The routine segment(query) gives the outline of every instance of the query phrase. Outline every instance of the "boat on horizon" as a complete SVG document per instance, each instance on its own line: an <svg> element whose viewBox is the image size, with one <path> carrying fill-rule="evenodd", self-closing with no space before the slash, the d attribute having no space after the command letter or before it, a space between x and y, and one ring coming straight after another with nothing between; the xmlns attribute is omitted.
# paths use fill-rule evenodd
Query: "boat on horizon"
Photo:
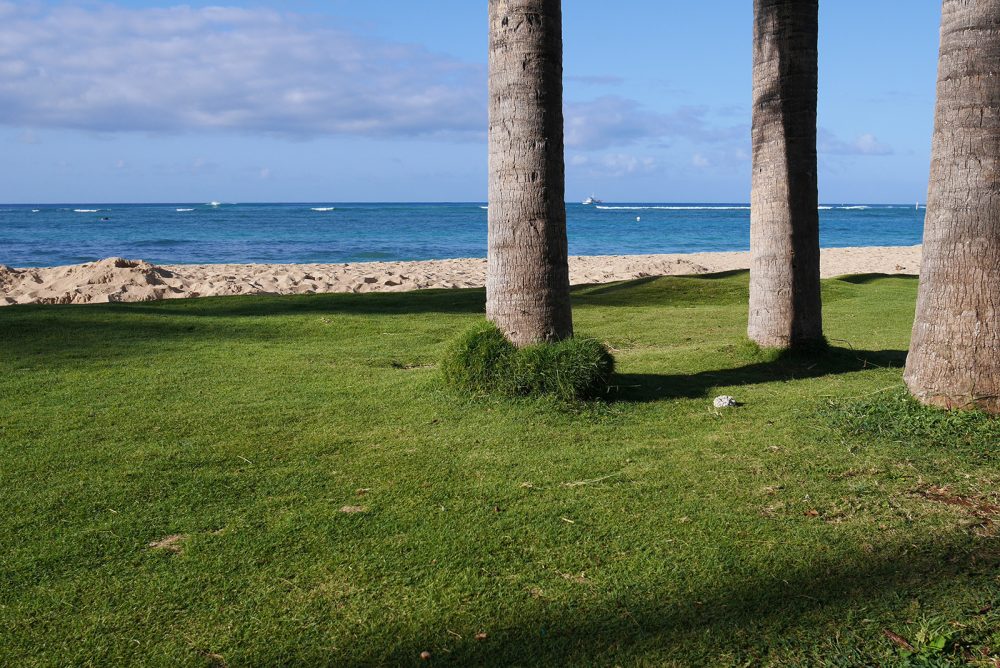
<svg viewBox="0 0 1000 668"><path fill-rule="evenodd" d="M593 205L602 204L603 200L597 198L593 195L592 195L582 202L583 205Z"/></svg>

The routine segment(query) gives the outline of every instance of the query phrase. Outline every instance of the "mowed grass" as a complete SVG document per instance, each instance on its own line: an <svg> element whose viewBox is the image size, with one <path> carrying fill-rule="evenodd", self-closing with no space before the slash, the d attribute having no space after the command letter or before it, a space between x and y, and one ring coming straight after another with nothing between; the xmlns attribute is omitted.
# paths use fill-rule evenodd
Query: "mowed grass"
<svg viewBox="0 0 1000 668"><path fill-rule="evenodd" d="M747 277L736 273L709 277L652 279L574 290L577 332L603 340L616 351L618 389L607 401L579 404L532 400L472 399L443 388L437 362L450 340L481 318L483 291L227 298L104 306L3 308L0 317L0 665L529 665L943 665L981 662L999 646L1000 547L991 517L1000 471L995 452L841 429L836 406L899 393L917 280L871 276L824 282L825 319L833 351L816 359L770 356L745 343ZM733 394L744 406L716 412L710 402L718 394ZM908 641L918 653L910 658L886 629Z"/></svg>

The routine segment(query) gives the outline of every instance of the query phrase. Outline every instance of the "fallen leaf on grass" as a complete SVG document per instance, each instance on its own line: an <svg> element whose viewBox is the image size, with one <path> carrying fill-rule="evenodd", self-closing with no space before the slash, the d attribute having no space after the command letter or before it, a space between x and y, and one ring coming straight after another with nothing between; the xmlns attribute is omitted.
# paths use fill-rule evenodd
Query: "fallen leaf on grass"
<svg viewBox="0 0 1000 668"><path fill-rule="evenodd" d="M367 508L360 506L344 506L340 508L339 512L346 514L354 514L366 512Z"/></svg>
<svg viewBox="0 0 1000 668"><path fill-rule="evenodd" d="M225 659L222 655L206 650L198 650L203 657L208 660L210 666L221 668L227 668L228 665Z"/></svg>
<svg viewBox="0 0 1000 668"><path fill-rule="evenodd" d="M182 550L181 542L185 540L187 536L183 534L175 534L163 538L159 540L150 542L148 548L162 550L176 554L180 554Z"/></svg>
<svg viewBox="0 0 1000 668"><path fill-rule="evenodd" d="M978 516L987 515L985 516L1000 514L1000 506L984 502L978 499L956 495L951 493L946 487L931 486L924 490L918 490L916 493L926 499L943 503L947 505L959 506L970 510Z"/></svg>
<svg viewBox="0 0 1000 668"><path fill-rule="evenodd" d="M760 516L768 518L774 517L777 511L781 510L784 506L784 504L780 503L779 504L763 508L760 512Z"/></svg>
<svg viewBox="0 0 1000 668"><path fill-rule="evenodd" d="M820 514L817 510L813 509L808 511L807 510L804 514L808 517L818 517Z"/></svg>
<svg viewBox="0 0 1000 668"><path fill-rule="evenodd" d="M964 509L970 515L979 522L970 527L978 536L991 537L995 535L997 528L997 519L1000 515L1000 506L985 501L981 498L961 496L953 493L946 487L930 486L924 489L920 489L913 492L918 496L926 500Z"/></svg>
<svg viewBox="0 0 1000 668"><path fill-rule="evenodd" d="M565 482L560 485L563 487L571 488L590 485L599 483L611 478L621 475L623 472L619 471L619 472L612 473L601 477L587 480L582 480L571 482Z"/></svg>
<svg viewBox="0 0 1000 668"><path fill-rule="evenodd" d="M888 629L884 629L883 634L891 641L899 647L910 652L914 651L914 647L906 639L899 635Z"/></svg>

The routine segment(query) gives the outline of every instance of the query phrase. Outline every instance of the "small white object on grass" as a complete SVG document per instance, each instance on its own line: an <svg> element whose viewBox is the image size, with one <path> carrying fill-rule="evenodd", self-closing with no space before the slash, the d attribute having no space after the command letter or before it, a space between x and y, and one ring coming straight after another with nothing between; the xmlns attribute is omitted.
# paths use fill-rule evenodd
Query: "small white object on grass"
<svg viewBox="0 0 1000 668"><path fill-rule="evenodd" d="M740 406L734 397L726 395L722 395L715 398L713 404L715 408L728 408Z"/></svg>

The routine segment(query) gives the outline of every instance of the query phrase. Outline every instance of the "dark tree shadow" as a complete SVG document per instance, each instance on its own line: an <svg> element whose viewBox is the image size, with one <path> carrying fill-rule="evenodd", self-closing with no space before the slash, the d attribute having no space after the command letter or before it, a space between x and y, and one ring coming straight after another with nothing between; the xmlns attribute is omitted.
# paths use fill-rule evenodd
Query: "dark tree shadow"
<svg viewBox="0 0 1000 668"><path fill-rule="evenodd" d="M906 351L896 350L867 351L836 347L831 347L823 351L811 354L792 352L781 353L774 360L757 362L738 367L687 374L616 374L612 382L612 389L609 399L613 401L640 403L679 398L700 398L708 396L714 388L749 385L820 377L828 375L850 373L872 368L901 368L905 363Z"/></svg>
<svg viewBox="0 0 1000 668"><path fill-rule="evenodd" d="M758 657L751 665L763 664L767 653L787 639L803 643L801 634L814 632L818 614L821 622L834 623L846 612L881 604L883 615L918 595L925 601L929 592L946 590L951 581L969 587L969 578L978 576L985 581L1000 563L1000 555L995 544L976 541L963 531L951 536L919 539L912 535L899 542L880 545L878 554L831 558L820 552L808 563L779 548L774 557L789 562L780 579L744 568L710 581L699 581L695 573L689 573L694 588L686 594L622 587L614 594L605 594L599 605L590 596L547 606L543 600L534 606L535 613L508 623L507 627L491 628L487 643L467 637L449 639L449 654L436 653L434 660L451 665L616 665L616 658L634 661L645 650L687 657L692 645L717 654L747 651ZM420 652L428 638L384 638L383 652L360 660L352 665L418 665ZM876 626L877 643L891 654L895 649ZM984 592L983 604L991 603L990 593ZM437 637L436 629L428 629L428 637ZM871 665L864 661L844 665ZM858 647L862 652L880 648Z"/></svg>
<svg viewBox="0 0 1000 668"><path fill-rule="evenodd" d="M911 281L918 281L918 276L914 275L902 274L868 273L864 274L849 275L837 277L836 280L857 285L864 285L885 279L899 279Z"/></svg>
<svg viewBox="0 0 1000 668"><path fill-rule="evenodd" d="M156 351L161 344L178 344L215 338L223 340L263 340L287 336L278 318L268 322L271 316L402 316L426 314L465 315L484 314L485 289L455 289L397 293L333 294L286 296L268 295L190 299L118 304L17 306L0 308L0 358L71 359L110 359ZM676 376L620 374L614 399L622 401L652 401L659 398L701 396L712 386L755 383L854 371L867 365L898 366L906 355L901 351L845 351L838 357L835 350L818 360L779 359L738 368ZM746 303L747 295L746 270L697 276L649 277L615 283L573 287L572 296L574 308L721 306ZM263 327L252 319L261 319L269 326Z"/></svg>
<svg viewBox="0 0 1000 668"><path fill-rule="evenodd" d="M609 283L599 283L576 285L571 288L571 292L576 300L586 301L588 298L624 292L658 281L661 277L655 276L650 276L631 280Z"/></svg>
<svg viewBox="0 0 1000 668"><path fill-rule="evenodd" d="M661 276L650 276L622 281L607 283L582 284L573 286L572 292L585 292L587 297L629 290L663 280L704 281L711 281L744 276L749 277L749 271L742 269L700 274Z"/></svg>
<svg viewBox="0 0 1000 668"><path fill-rule="evenodd" d="M289 316L319 314L377 315L401 315L438 313L451 314L484 314L486 297L484 288L467 289L432 289L409 292L332 293L306 295L259 295L212 297L132 303L56 306L28 306L6 307L0 313L0 323L6 313L26 314L44 308L50 313L59 314L88 312L100 314L116 313L207 318ZM572 286L571 297L574 307L601 306L668 306L696 303L732 303L746 298L746 286L740 282L731 282L719 280L745 275L745 270L693 276L650 277L604 284Z"/></svg>
<svg viewBox="0 0 1000 668"><path fill-rule="evenodd" d="M403 315L429 313L458 314L485 313L485 289L462 289L444 290L434 289L415 292L330 293L309 295L257 295L237 297L210 297L187 300L175 300L151 303L132 303L108 305L94 308L110 308L117 312L175 316L206 317L210 318L288 316L321 314L374 315Z"/></svg>
<svg viewBox="0 0 1000 668"><path fill-rule="evenodd" d="M572 296L574 308L594 306L609 307L668 307L702 305L729 305L745 302L749 299L748 273L744 270L711 274L679 276L647 277L614 283L574 286Z"/></svg>

